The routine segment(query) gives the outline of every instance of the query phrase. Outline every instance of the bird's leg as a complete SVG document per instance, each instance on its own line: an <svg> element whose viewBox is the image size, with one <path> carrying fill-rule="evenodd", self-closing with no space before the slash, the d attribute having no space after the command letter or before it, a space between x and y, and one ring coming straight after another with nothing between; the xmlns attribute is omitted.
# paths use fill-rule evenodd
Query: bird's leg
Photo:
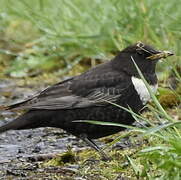
<svg viewBox="0 0 181 180"><path fill-rule="evenodd" d="M104 161L110 160L110 157L107 156L103 150L99 148L97 144L92 140L88 138L85 134L84 134L79 137L91 147L97 151L98 151L100 155L102 158L102 160L106 160Z"/></svg>

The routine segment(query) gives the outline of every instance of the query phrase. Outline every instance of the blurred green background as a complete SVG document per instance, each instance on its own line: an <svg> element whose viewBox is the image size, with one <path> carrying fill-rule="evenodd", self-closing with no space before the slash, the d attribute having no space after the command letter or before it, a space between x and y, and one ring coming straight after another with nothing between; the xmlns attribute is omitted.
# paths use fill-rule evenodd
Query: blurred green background
<svg viewBox="0 0 181 180"><path fill-rule="evenodd" d="M101 174L105 177L110 177L105 179L111 179L119 173L122 173L138 177L137 179L172 179L177 180L181 179L181 134L179 125L181 121L180 105L181 99L181 62L180 58L181 52L181 0L116 0L0 0L0 77L2 90L0 98L1 104L6 104L18 98L26 97L34 91L36 86L39 91L41 84L46 85L54 83L64 76L71 76L80 73L97 64L110 59L123 48L138 41L142 41L154 46L156 49L173 51L175 55L158 63L157 71L159 76L158 102L157 99L147 106L151 110L145 114L146 120L152 126L144 133L148 135L146 140L140 139L138 144L120 152L120 157L116 154L114 163L112 163L108 169L108 164L87 168L81 171L82 174L89 172L92 178L95 173ZM170 127L165 127L165 122L170 122ZM129 132L124 134L121 138L129 136ZM160 112L161 104L164 108ZM5 82L9 77L10 81ZM11 85L12 80L15 85Z"/></svg>
<svg viewBox="0 0 181 180"><path fill-rule="evenodd" d="M180 42L181 38L181 3L177 0L170 1L166 0L157 1L153 0L71 0L20 0L16 1L12 0L0 0L0 76L22 77L39 74L43 72L58 72L58 74L64 74L73 68L77 64L83 64L85 68L78 68L78 71L82 71L97 63L111 58L120 50L130 44L140 41L146 42L159 49L170 50L174 52L176 56L167 61L163 62L159 69L162 73L166 69L171 69L180 63L179 59L181 46Z"/></svg>

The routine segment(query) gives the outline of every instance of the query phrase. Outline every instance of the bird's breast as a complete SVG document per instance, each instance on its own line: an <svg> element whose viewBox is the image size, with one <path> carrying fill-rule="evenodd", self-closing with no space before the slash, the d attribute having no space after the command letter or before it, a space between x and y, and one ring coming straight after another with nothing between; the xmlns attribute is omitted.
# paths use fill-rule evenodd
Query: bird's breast
<svg viewBox="0 0 181 180"><path fill-rule="evenodd" d="M135 89L139 96L141 101L142 101L143 105L144 105L151 99L150 94L147 88L142 79L138 78L137 78L133 76L131 79ZM158 86L157 82L156 84L152 85L150 85L150 87L153 93L157 93L156 92Z"/></svg>

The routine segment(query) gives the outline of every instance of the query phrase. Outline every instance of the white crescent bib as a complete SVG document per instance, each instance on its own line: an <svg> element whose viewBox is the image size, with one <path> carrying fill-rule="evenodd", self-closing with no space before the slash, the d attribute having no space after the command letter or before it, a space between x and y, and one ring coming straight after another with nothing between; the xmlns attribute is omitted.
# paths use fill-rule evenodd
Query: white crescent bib
<svg viewBox="0 0 181 180"><path fill-rule="evenodd" d="M146 87L142 79L134 77L133 75L131 79L135 89L137 92L139 96L141 101L142 101L144 105L151 99L149 92ZM153 93L156 93L157 87L158 89L158 84L154 84L156 85L150 85L150 87Z"/></svg>

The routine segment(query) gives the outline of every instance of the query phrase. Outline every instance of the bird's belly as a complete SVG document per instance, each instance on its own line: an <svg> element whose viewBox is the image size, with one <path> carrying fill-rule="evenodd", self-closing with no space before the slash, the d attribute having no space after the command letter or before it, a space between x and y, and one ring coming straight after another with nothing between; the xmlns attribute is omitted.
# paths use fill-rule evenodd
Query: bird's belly
<svg viewBox="0 0 181 180"><path fill-rule="evenodd" d="M96 121L107 122L118 123L127 124L131 124L132 122L132 117L126 112L119 108L113 107L115 108L109 107L105 108L101 107L94 107L96 108L82 109L78 109L73 113L75 114L70 114L66 117L64 127L65 130L77 136L81 134L86 134L89 138L93 138L94 139L102 137L116 133L122 130L123 128L118 127L114 126L105 126L92 124L84 122L74 122L72 121L79 120L83 120Z"/></svg>
<svg viewBox="0 0 181 180"><path fill-rule="evenodd" d="M73 121L80 120L86 120L95 121L108 122L124 124L128 125L133 124L134 120L130 113L129 113L118 107L110 105L111 106L105 107L96 107L81 109L77 109L73 111L70 110L62 114L63 120L59 121L59 127L74 135L78 136L81 134L86 134L89 138L93 138L94 139L102 137L116 133L124 129L124 128L116 126L110 126L97 125L84 122L75 122ZM58 119L57 117L57 120L55 119L56 122Z"/></svg>

